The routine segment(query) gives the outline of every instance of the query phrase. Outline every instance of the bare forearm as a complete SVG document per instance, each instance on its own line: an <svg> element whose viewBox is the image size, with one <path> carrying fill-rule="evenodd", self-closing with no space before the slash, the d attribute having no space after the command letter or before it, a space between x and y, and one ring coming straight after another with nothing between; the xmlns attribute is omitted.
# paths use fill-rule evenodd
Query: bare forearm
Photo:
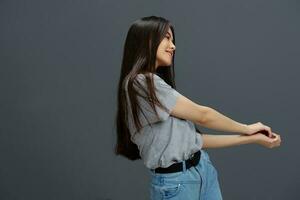
<svg viewBox="0 0 300 200"><path fill-rule="evenodd" d="M207 112L201 125L208 128L221 131L228 132L238 133L245 134L249 132L247 125L237 122L224 115L220 113L214 109L213 108L209 108Z"/></svg>
<svg viewBox="0 0 300 200"><path fill-rule="evenodd" d="M245 144L254 143L254 141L252 137L251 136L243 135L218 135L202 134L203 144L202 148L220 148L234 146Z"/></svg>

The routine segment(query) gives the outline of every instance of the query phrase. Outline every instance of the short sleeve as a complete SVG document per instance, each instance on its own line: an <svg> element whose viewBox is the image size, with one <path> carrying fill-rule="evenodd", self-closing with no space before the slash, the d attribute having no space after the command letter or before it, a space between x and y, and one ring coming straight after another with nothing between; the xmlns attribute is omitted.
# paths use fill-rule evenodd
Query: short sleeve
<svg viewBox="0 0 300 200"><path fill-rule="evenodd" d="M148 102L143 98L138 96L138 100L144 114L145 115L141 114L141 121L144 121L146 124L148 120L142 119L146 117L149 121L148 123L153 123L166 120L169 117L172 110L175 107L177 99L181 94L169 85L161 78L157 75L153 73L153 80L155 88L155 92L156 96L160 102L167 110L167 111L160 107L156 105L155 107L158 115L158 119L154 111ZM143 88L147 88L145 80L145 76L143 74L139 74L137 77L140 83L142 84Z"/></svg>

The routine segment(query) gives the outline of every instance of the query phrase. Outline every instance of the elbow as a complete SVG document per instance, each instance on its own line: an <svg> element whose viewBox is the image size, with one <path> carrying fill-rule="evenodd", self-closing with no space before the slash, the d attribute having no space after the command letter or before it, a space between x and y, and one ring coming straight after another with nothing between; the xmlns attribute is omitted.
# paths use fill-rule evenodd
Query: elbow
<svg viewBox="0 0 300 200"><path fill-rule="evenodd" d="M204 125L208 123L210 117L209 117L211 112L212 112L213 109L209 107L205 106L201 106L200 112L199 117L200 115L198 122L200 125Z"/></svg>

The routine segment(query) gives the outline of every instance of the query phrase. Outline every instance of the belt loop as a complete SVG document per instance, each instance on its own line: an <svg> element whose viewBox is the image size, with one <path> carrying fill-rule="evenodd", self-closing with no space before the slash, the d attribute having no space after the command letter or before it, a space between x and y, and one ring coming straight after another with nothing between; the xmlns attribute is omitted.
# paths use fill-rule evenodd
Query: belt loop
<svg viewBox="0 0 300 200"><path fill-rule="evenodd" d="M187 171L186 170L186 161L183 161L182 164L183 168L183 172Z"/></svg>

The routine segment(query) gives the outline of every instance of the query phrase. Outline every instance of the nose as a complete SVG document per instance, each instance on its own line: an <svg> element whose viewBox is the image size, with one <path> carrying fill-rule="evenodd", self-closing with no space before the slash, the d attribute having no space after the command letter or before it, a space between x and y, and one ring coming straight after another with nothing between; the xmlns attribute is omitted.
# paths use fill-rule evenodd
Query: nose
<svg viewBox="0 0 300 200"><path fill-rule="evenodd" d="M176 47L172 42L171 44L171 49L174 50L176 49Z"/></svg>

